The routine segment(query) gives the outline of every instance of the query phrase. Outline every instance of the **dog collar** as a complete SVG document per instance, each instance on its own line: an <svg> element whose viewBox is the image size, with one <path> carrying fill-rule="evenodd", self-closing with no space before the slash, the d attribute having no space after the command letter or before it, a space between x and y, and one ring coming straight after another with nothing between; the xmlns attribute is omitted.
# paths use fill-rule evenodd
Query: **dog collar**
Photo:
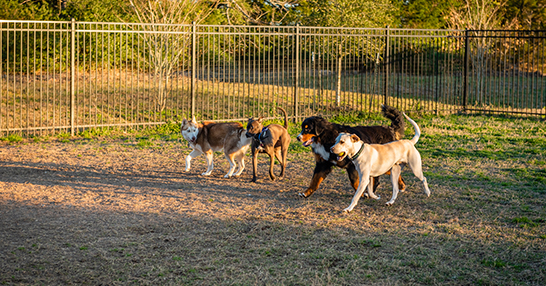
<svg viewBox="0 0 546 286"><path fill-rule="evenodd" d="M361 147L357 153L352 157L351 158L352 162L353 161L359 157L359 156L362 152L364 148L364 144L365 146L364 142Z"/></svg>
<svg viewBox="0 0 546 286"><path fill-rule="evenodd" d="M262 141L262 139L267 137L263 136L262 138L262 134L266 134L265 133L268 129L268 127L264 127L260 133L259 134L258 139L261 143Z"/></svg>

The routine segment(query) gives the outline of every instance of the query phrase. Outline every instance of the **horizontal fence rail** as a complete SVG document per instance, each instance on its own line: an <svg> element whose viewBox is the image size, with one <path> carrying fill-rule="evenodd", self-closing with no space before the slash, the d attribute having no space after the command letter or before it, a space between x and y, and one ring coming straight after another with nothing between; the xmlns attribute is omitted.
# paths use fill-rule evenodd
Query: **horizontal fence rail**
<svg viewBox="0 0 546 286"><path fill-rule="evenodd" d="M82 129L109 127L129 128L161 124L194 116L199 120L244 120L252 116L279 117L276 107L283 107L292 119L299 120L312 115L332 116L342 113L377 113L384 102L407 112L441 113L472 112L493 112L545 116L546 110L544 68L545 31L489 31L340 28L195 25L161 25L130 23L11 21L0 20L0 133L20 132L35 134L66 132L74 133Z"/></svg>

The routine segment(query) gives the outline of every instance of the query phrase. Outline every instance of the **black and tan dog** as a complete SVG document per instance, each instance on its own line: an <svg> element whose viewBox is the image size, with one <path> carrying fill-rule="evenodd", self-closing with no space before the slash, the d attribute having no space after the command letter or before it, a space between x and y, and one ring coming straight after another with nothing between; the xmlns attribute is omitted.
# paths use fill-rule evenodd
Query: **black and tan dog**
<svg viewBox="0 0 546 286"><path fill-rule="evenodd" d="M284 126L276 124L271 124L265 127L262 125L263 117L257 118L251 118L248 120L246 136L253 139L251 145L253 169L253 177L252 182L256 182L257 178L257 159L258 153L267 153L270 158L270 164L269 173L271 180L275 180L276 178L273 172L274 160L275 156L281 165L281 171L279 178L283 178L285 171L287 158L287 154L290 141L290 137L287 131L288 124L287 113L283 108L278 107L284 114Z"/></svg>
<svg viewBox="0 0 546 286"><path fill-rule="evenodd" d="M298 194L302 197L307 197L313 194L318 188L321 183L332 170L334 166L346 169L353 188L357 190L359 183L359 175L350 159L346 158L338 162L337 155L330 152L330 148L334 145L337 137L341 132L355 134L364 142L370 144L382 144L402 139L404 135L405 123L404 117L401 112L392 107L384 105L382 108L382 112L385 117L391 120L391 126L356 126L354 127L332 123L321 117L316 116L310 117L304 120L301 126L303 131L296 138L306 146L311 146L315 157L316 164L310 185L305 192ZM405 185L400 176L398 182L400 190L405 190ZM374 178L373 186L374 191L378 184L378 179Z"/></svg>

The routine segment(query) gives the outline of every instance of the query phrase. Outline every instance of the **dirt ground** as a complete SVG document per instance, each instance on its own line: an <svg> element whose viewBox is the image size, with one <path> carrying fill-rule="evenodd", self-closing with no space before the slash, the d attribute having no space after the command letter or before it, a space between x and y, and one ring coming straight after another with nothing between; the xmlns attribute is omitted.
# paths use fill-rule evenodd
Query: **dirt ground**
<svg viewBox="0 0 546 286"><path fill-rule="evenodd" d="M215 153L215 168L211 176L204 177L200 175L206 168L203 156L193 160L190 172L184 172L184 159L189 150L183 142L159 142L155 147L139 148L137 142L80 140L67 143L53 142L5 144L0 151L0 282L10 284L110 284L126 280L156 284L156 280L149 278L150 272L161 272L161 262L146 264L146 258L153 259L158 249L174 242L180 244L185 234L199 244L208 237L211 229L226 228L226 221L245 221L244 228L258 227L251 221L265 218L282 223L286 222L324 225L335 221L352 196L350 186L343 171L338 169L327 179L319 192L320 200L299 199L297 193L308 185L314 165L311 153L290 154L286 178L272 182L266 177L267 161L265 154L260 157L259 183L251 183L252 174L250 157L246 157L246 169L240 178L223 179L229 167L222 153ZM136 269L117 274L114 270L121 257L132 256ZM240 230L221 235L239 235ZM281 167L275 166L277 174ZM191 277L191 268L186 274Z"/></svg>
<svg viewBox="0 0 546 286"><path fill-rule="evenodd" d="M290 152L286 178L272 182L266 176L268 158L260 156L258 183L251 183L252 174L250 158L245 159L247 167L240 178L223 179L229 165L221 153L214 156L215 167L211 176L200 176L206 169L203 156L194 160L190 172L184 172L184 159L189 150L184 142L152 140L143 147L137 139L74 139L70 142L46 141L0 145L0 284L7 285L345 285L472 285L480 284L540 285L544 275L543 192L527 190L523 197L521 191L472 179L458 182L463 175L456 173L473 164L470 158L455 160L441 156L427 159L425 163L432 195L427 199L420 183L407 172L403 174L409 189L400 194L393 208L384 205L391 194L388 178L383 178L378 192L382 200L362 200L349 216L341 212L350 203L353 193L345 172L336 168L312 197L303 200L296 194L308 187L314 166L314 156L308 151ZM486 160L467 172L498 169L496 160ZM437 182L445 176L444 185Z"/></svg>

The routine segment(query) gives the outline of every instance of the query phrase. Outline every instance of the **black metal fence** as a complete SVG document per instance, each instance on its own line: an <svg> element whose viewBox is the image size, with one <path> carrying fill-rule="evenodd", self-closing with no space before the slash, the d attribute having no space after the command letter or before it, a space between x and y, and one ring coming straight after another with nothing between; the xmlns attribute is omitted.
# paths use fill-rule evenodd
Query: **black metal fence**
<svg viewBox="0 0 546 286"><path fill-rule="evenodd" d="M85 128L118 126L126 128L163 123L167 121L194 116L199 120L243 120L251 116L278 117L277 106L284 107L295 121L318 113L326 116L349 112L378 112L381 103L387 103L405 111L433 113L476 112L496 112L542 116L546 115L544 40L546 31L486 31L341 28L180 25L161 25L114 23L12 21L0 21L0 130L3 134L11 132L73 132Z"/></svg>

